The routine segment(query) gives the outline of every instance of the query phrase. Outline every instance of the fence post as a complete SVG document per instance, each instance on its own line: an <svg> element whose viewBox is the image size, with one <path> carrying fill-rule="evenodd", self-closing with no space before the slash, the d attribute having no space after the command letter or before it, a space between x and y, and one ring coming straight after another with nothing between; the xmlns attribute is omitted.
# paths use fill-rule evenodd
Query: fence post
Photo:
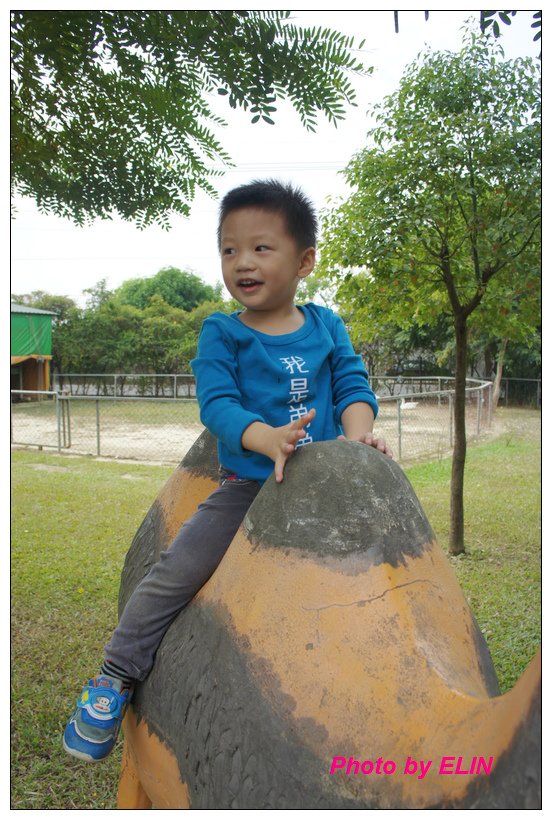
<svg viewBox="0 0 552 820"><path fill-rule="evenodd" d="M71 417L70 402L70 398L67 394L65 399L66 405L67 427L67 440L66 447L70 450L72 442L71 439Z"/></svg>
<svg viewBox="0 0 552 820"><path fill-rule="evenodd" d="M56 401L56 415L57 427L58 449L58 454L61 454L61 436L60 413L60 404L59 395L56 391L55 397Z"/></svg>
<svg viewBox="0 0 552 820"><path fill-rule="evenodd" d="M401 405L402 399L399 397L396 402L397 410L398 435L398 458L400 462L402 455L402 436L401 413Z"/></svg>
<svg viewBox="0 0 552 820"><path fill-rule="evenodd" d="M60 407L61 425L63 441L63 447L66 447L67 438L66 431L66 425L65 406L63 392L60 396L56 395L56 401Z"/></svg>
<svg viewBox="0 0 552 820"><path fill-rule="evenodd" d="M477 436L481 435L480 434L481 407L482 392L480 387L477 391Z"/></svg>
<svg viewBox="0 0 552 820"><path fill-rule="evenodd" d="M56 396L56 400L60 407L61 424L63 435L63 447L68 450L71 446L71 429L70 406L69 402L70 400L68 388L63 388Z"/></svg>
<svg viewBox="0 0 552 820"><path fill-rule="evenodd" d="M100 405L99 399L96 399L96 427L97 449L97 456L100 457L100 414L99 403Z"/></svg>
<svg viewBox="0 0 552 820"><path fill-rule="evenodd" d="M453 436L453 397L451 393L448 394L449 408L449 438L450 446L452 449L454 443Z"/></svg>

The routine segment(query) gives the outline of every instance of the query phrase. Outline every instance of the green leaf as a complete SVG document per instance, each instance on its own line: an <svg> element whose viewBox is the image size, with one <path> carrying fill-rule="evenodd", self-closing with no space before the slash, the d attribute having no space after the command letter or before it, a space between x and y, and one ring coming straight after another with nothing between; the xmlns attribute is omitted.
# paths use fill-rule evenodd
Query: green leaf
<svg viewBox="0 0 552 820"><path fill-rule="evenodd" d="M28 10L12 12L12 190L33 196L41 209L69 217L79 224L116 213L144 227L154 221L166 228L170 212L186 213L198 187L214 195L207 163L231 161L210 128L224 121L210 110L208 102L211 93L227 97L230 109L243 108L272 124L276 98L289 98L305 128L314 129L319 113L334 123L345 116L346 104L354 103L354 90L346 75L367 70L353 55L353 39L329 29L302 29L293 25L286 11L127 11L123 10L49 11Z"/></svg>

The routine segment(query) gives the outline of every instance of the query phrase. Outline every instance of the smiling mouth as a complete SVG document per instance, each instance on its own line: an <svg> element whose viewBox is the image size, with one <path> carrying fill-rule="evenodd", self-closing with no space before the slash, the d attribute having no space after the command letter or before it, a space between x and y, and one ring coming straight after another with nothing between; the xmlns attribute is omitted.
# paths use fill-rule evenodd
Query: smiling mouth
<svg viewBox="0 0 552 820"><path fill-rule="evenodd" d="M249 279L242 279L237 282L239 288L246 291L251 291L263 284L257 280Z"/></svg>

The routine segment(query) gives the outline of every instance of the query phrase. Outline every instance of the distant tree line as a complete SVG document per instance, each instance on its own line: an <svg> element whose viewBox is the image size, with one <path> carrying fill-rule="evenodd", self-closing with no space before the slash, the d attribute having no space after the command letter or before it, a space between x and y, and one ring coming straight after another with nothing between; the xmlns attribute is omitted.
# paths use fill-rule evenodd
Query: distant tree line
<svg viewBox="0 0 552 820"><path fill-rule="evenodd" d="M55 312L53 324L53 369L58 372L101 373L190 373L190 362L194 357L202 321L215 310L227 313L240 308L236 302L223 300L221 284L212 288L194 274L167 266L151 277L128 279L116 290L108 290L104 279L86 291L86 307L80 308L72 298L39 290L26 294L12 294L12 302ZM338 305L338 310L349 328L354 346L363 357L370 373L399 375L449 375L454 372L454 334L449 318L443 314L435 325L402 327L392 322L385 323L376 338L370 338L365 326L355 321L354 313L344 304ZM478 378L494 378L498 361L502 361L505 375L540 379L541 358L539 346L511 342L504 350L500 341L482 331L473 334L469 360L469 375ZM298 291L298 300L304 302L311 300L330 305L336 303L335 294L323 276L314 276Z"/></svg>
<svg viewBox="0 0 552 820"><path fill-rule="evenodd" d="M129 279L113 292L107 289L105 279L83 292L87 295L86 307L81 308L70 298L41 291L11 296L14 302L56 312L53 324L53 369L59 372L90 373L177 373L190 372L190 361L194 358L198 336L203 320L215 310L229 312L234 309L234 303L222 301L221 286L211 287L194 274L174 267L165 267L152 277Z"/></svg>

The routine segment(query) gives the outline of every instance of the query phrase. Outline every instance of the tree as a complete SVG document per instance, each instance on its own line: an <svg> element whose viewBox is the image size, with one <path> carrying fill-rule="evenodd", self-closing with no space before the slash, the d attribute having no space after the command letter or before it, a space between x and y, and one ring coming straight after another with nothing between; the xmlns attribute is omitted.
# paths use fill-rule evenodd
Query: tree
<svg viewBox="0 0 552 820"><path fill-rule="evenodd" d="M82 310L63 326L55 330L53 337L59 351L59 370L63 373L98 373L131 372L136 358L136 352L141 339L143 317L142 312L129 305L118 305L112 301L106 301L101 304L90 306Z"/></svg>
<svg viewBox="0 0 552 820"><path fill-rule="evenodd" d="M444 312L452 318L455 336L455 438L452 467L450 549L454 555L464 550L463 478L466 452L465 395L469 327L478 311L498 339L514 333L520 338L539 324L540 130L539 78L532 60L503 61L501 48L487 36L468 29L460 53L426 52L407 68L398 90L375 109L377 126L369 132L374 144L352 159L345 174L355 190L349 198L324 216L323 266L342 280L341 293L358 306L357 314L365 317L368 332L376 334L381 323L432 325ZM353 273L354 265L364 270L362 277Z"/></svg>
<svg viewBox="0 0 552 820"><path fill-rule="evenodd" d="M156 222L167 228L170 211L186 215L197 188L215 194L210 178L216 173L212 164L231 161L210 128L225 123L209 108L208 95L215 92L226 97L231 108L241 107L251 113L253 122L273 123L277 100L289 99L307 129L314 129L316 116L320 111L333 123L344 117L344 104L354 102L354 92L347 73L367 71L351 53L353 39L327 29L295 27L286 11L23 11L12 12L12 118L11 123L12 191L33 197L41 210L68 217L79 224L115 213L142 226Z"/></svg>
<svg viewBox="0 0 552 820"><path fill-rule="evenodd" d="M113 298L114 291L109 290L107 287L107 281L106 278L99 280L97 284L89 288L83 290L83 293L87 295L86 303L88 308L92 310L97 309L110 302Z"/></svg>
<svg viewBox="0 0 552 820"><path fill-rule="evenodd" d="M114 296L120 304L130 304L142 309L146 308L154 294L160 296L166 304L179 308L185 311L190 311L202 302L220 299L221 287L212 287L207 284L199 277L189 272L170 266L161 269L158 273L150 277L128 279L116 290Z"/></svg>
<svg viewBox="0 0 552 820"><path fill-rule="evenodd" d="M161 296L155 294L141 313L140 337L134 352L132 370L144 373L169 373L182 371L178 355L178 348L186 332L187 318L187 313L179 307L175 307L166 303Z"/></svg>

